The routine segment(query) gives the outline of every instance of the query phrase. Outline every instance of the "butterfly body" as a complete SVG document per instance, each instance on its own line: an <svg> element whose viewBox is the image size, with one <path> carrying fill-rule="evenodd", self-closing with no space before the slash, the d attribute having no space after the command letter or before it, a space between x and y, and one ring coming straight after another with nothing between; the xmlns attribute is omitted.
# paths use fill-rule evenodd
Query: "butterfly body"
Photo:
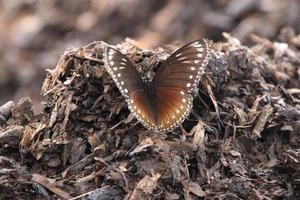
<svg viewBox="0 0 300 200"><path fill-rule="evenodd" d="M144 80L143 87L142 91L138 91L145 94L145 104L148 105L151 118L151 122L152 120L156 125L157 123L157 111L158 113L157 106L157 94L155 88L155 87L152 81L151 81L147 78L146 78L142 80Z"/></svg>
<svg viewBox="0 0 300 200"><path fill-rule="evenodd" d="M106 63L105 67L111 76L128 103L128 107L137 119L147 128L156 132L164 132L169 131L177 127L188 115L192 107L192 100L193 102L192 92L197 88L198 84L210 57L210 42L201 39L190 43L181 48L173 53L160 67L152 80L140 74L136 69L133 63L123 54L114 48L108 47L105 53Z"/></svg>

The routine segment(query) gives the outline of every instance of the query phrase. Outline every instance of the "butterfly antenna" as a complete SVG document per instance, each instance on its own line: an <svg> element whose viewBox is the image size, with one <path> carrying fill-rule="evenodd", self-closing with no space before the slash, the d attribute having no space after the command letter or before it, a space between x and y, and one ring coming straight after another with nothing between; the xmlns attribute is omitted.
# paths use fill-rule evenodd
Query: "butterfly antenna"
<svg viewBox="0 0 300 200"><path fill-rule="evenodd" d="M185 135L189 135L187 136L191 135L184 129L182 125L180 125L181 132Z"/></svg>
<svg viewBox="0 0 300 200"><path fill-rule="evenodd" d="M207 109L209 109L209 107L206 102L202 99L200 95L197 96L197 97L202 103L205 107Z"/></svg>

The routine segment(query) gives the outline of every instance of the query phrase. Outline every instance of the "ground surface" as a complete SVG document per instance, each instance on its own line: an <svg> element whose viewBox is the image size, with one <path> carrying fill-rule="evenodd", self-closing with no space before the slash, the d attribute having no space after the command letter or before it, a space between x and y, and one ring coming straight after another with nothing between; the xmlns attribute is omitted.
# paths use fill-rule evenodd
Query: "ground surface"
<svg viewBox="0 0 300 200"><path fill-rule="evenodd" d="M300 62L299 55L300 40L291 29L284 29L281 33L282 42L275 42L253 35L252 39L256 44L250 48L241 45L239 41L228 34L224 34L225 42L214 44L213 56L199 85L199 90L194 99L193 112L183 124L184 130L178 129L170 133L158 135L147 130L136 121L129 112L124 99L103 67L103 51L107 43L95 42L81 48L65 52L55 69L50 71L42 87L46 100L43 104L43 112L37 115L32 112L32 104L28 98L23 98L15 105L11 101L0 108L2 126L0 135L1 199L63 198L108 199L231 199L299 199L300 185L299 181L300 157L299 147L300 137L300 94L299 85ZM146 51L136 47L134 41L128 39L116 46L131 58L141 72L149 74L177 47L159 48Z"/></svg>
<svg viewBox="0 0 300 200"><path fill-rule="evenodd" d="M298 1L265 0L231 1L192 1L185 5L180 1L142 1L134 0L125 5L117 1L100 1L107 3L73 1L72 6L66 1L0 1L0 64L1 68L0 75L0 162L0 199L192 199L300 199L300 46ZM107 43L114 45L124 53L136 64L139 71L151 76L165 58L181 45L201 36L214 39L213 55L194 97L192 114L182 123L184 130L179 128L170 133L158 135L146 130L130 113L124 99L103 67L103 51ZM181 44L162 45L179 38ZM106 42L89 42L100 39ZM130 14L139 9L138 15ZM44 99L41 104L40 91ZM125 39L128 35L135 39Z"/></svg>

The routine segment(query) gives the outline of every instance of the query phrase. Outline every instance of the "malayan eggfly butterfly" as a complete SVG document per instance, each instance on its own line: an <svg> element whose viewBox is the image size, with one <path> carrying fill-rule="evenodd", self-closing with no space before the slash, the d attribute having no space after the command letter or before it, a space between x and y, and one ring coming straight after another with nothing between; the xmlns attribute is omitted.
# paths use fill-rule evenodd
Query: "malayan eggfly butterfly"
<svg viewBox="0 0 300 200"><path fill-rule="evenodd" d="M147 77L140 74L132 62L124 55L119 51L111 47L107 47L105 51L105 67L111 76L127 102L130 110L137 119L146 127L156 132L164 132L169 131L179 126L191 111L193 98L192 93L197 87L201 77L203 75L205 67L209 62L211 50L211 42L204 39L200 39L187 44L173 53L161 64L152 81Z"/></svg>

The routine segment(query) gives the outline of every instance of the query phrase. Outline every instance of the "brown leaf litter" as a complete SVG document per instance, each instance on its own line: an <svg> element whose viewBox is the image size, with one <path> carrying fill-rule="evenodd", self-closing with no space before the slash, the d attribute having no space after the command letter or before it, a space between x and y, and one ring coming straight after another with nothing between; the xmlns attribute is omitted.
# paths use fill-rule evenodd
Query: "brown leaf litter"
<svg viewBox="0 0 300 200"><path fill-rule="evenodd" d="M215 43L213 55L194 99L193 112L181 127L170 133L157 135L147 130L132 117L122 96L103 67L103 53L106 43L102 42L94 42L81 48L67 51L63 54L55 68L50 70L41 90L47 99L43 104L43 112L38 115L33 113L29 98L21 99L19 103L8 102L0 108L0 199L30 199L34 198L41 199L187 199L300 199L300 155L299 150L300 134L300 64L299 37L284 29L280 34L281 41L271 41L256 35L251 36L254 43L252 47L243 46L237 39L228 34L224 34L225 42ZM116 46L134 62L140 72L153 76L160 63L175 49L170 47L147 50L138 48L133 40L128 39Z"/></svg>

